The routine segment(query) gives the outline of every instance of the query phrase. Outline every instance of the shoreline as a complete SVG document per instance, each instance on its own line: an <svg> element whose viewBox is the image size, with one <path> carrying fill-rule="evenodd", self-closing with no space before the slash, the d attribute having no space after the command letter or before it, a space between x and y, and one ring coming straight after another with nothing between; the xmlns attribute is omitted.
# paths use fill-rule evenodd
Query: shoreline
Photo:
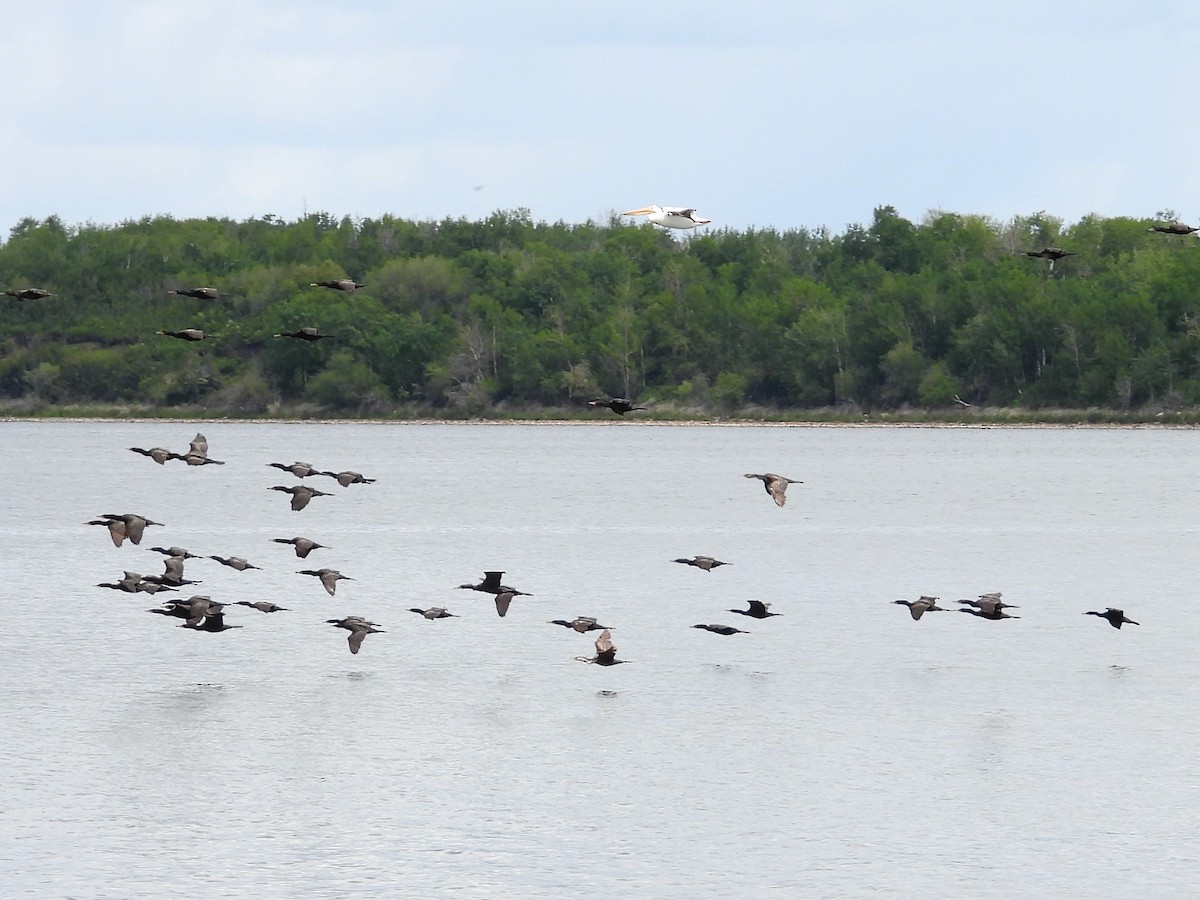
<svg viewBox="0 0 1200 900"><path fill-rule="evenodd" d="M1006 422L1000 421L962 422L864 421L766 421L750 419L706 420L667 420L645 419L634 420L540 419L503 419L489 418L467 419L397 419L323 418L319 419L204 417L20 416L0 416L0 424L64 423L69 424L99 423L104 424L175 424L198 423L203 424L286 425L310 426L327 425L414 426L567 426L706 428L749 428L946 429L986 430L991 429L1022 430L1199 430L1200 424L1163 422Z"/></svg>

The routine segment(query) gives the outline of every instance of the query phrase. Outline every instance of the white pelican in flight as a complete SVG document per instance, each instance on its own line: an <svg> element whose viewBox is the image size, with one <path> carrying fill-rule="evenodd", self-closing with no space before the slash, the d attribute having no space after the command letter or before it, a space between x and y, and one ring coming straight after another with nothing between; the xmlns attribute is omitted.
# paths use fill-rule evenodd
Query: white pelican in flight
<svg viewBox="0 0 1200 900"><path fill-rule="evenodd" d="M647 216L650 222L664 227L676 229L690 229L711 223L712 220L696 216L696 208L666 207L654 205L621 213L625 216Z"/></svg>

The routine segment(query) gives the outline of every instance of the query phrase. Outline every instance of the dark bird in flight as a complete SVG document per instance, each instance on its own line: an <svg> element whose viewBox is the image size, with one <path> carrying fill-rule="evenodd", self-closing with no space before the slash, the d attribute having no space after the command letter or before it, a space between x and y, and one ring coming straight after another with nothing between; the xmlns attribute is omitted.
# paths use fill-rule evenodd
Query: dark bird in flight
<svg viewBox="0 0 1200 900"><path fill-rule="evenodd" d="M159 583L147 580L138 573L125 570L121 580L112 583L106 582L97 584L96 586L132 593L144 592L154 594L160 591L174 591L178 588L163 585Z"/></svg>
<svg viewBox="0 0 1200 900"><path fill-rule="evenodd" d="M180 586L186 583L199 583L187 581L184 576L184 567L187 557L180 555L169 555L164 561L164 574L157 579L152 579L171 586Z"/></svg>
<svg viewBox="0 0 1200 900"><path fill-rule="evenodd" d="M971 614L978 617L991 620L1012 619L1019 619L1020 617L1011 615L996 606L984 603L981 600L981 605L977 607L964 607L959 609L958 612Z"/></svg>
<svg viewBox="0 0 1200 900"><path fill-rule="evenodd" d="M1046 247L1037 251L1025 251L1024 254L1028 257L1046 259L1050 261L1049 271L1053 271L1056 262L1066 257L1078 255L1074 252L1065 251L1059 248L1053 247Z"/></svg>
<svg viewBox="0 0 1200 900"><path fill-rule="evenodd" d="M1173 222L1165 225L1159 224L1151 226L1147 231L1177 235L1187 235L1200 230L1200 228L1189 226L1180 222Z"/></svg>
<svg viewBox="0 0 1200 900"><path fill-rule="evenodd" d="M410 608L410 611L417 613L429 620L451 617L458 617L453 614L448 613L445 608L437 607L432 607L428 609Z"/></svg>
<svg viewBox="0 0 1200 900"><path fill-rule="evenodd" d="M768 608L770 604L762 601L752 599L748 601L748 609L744 610L732 609L727 611L758 619L781 615L782 614L770 612Z"/></svg>
<svg viewBox="0 0 1200 900"><path fill-rule="evenodd" d="M377 623L369 622L358 616L349 616L344 618L326 620L328 624L351 631L348 639L349 649L352 654L357 654L367 634L376 633L384 633L383 629L377 627Z"/></svg>
<svg viewBox="0 0 1200 900"><path fill-rule="evenodd" d="M351 293L365 286L365 284L356 282L351 279L338 279L336 280L326 280L310 283L310 286L317 286L349 293Z"/></svg>
<svg viewBox="0 0 1200 900"><path fill-rule="evenodd" d="M584 633L595 630L608 630L607 626L599 625L595 618L581 616L569 621L560 619L548 622L548 624L554 624L566 627L574 630L580 633Z"/></svg>
<svg viewBox="0 0 1200 900"><path fill-rule="evenodd" d="M321 335L316 327L306 326L295 331L276 333L275 337L293 338L311 342L320 340L330 335Z"/></svg>
<svg viewBox="0 0 1200 900"><path fill-rule="evenodd" d="M168 548L158 547L153 547L149 549L170 557L179 557L183 559L190 559L201 558L199 555L193 554L181 547L173 546Z"/></svg>
<svg viewBox="0 0 1200 900"><path fill-rule="evenodd" d="M10 290L4 291L5 295L12 297L19 302L27 300L34 300L43 299L54 296L52 293L43 289L34 287L30 287L24 289Z"/></svg>
<svg viewBox="0 0 1200 900"><path fill-rule="evenodd" d="M184 296L200 300L210 300L214 301L220 299L220 294L215 288L207 287L196 287L198 288L169 290L169 294Z"/></svg>
<svg viewBox="0 0 1200 900"><path fill-rule="evenodd" d="M1001 600L1001 592L992 592L994 593L981 594L977 600L970 600L962 599L955 601L966 606L970 606L988 613L1009 608L1019 608L1018 606L1006 603Z"/></svg>
<svg viewBox="0 0 1200 900"><path fill-rule="evenodd" d="M151 611L159 614L185 618L189 627L197 627L206 616L220 615L227 604L214 601L207 595L195 595L185 600L171 599L167 601L165 608Z"/></svg>
<svg viewBox="0 0 1200 900"><path fill-rule="evenodd" d="M204 340L206 336L205 332L196 328L189 328L177 331L167 330L158 330L156 334L175 338L190 342L196 342Z"/></svg>
<svg viewBox="0 0 1200 900"><path fill-rule="evenodd" d="M305 537L294 537L287 539L272 539L274 542L293 545L297 557L302 558L306 558L312 550L317 549L327 548L326 545L322 545Z"/></svg>
<svg viewBox="0 0 1200 900"><path fill-rule="evenodd" d="M1024 253L1027 257L1036 258L1047 259L1053 262L1069 256L1077 255L1076 253L1067 251L1054 247L1046 247L1037 251L1025 251Z"/></svg>
<svg viewBox="0 0 1200 900"><path fill-rule="evenodd" d="M274 486L267 489L271 490L285 492L292 495L290 506L292 510L297 511L305 508L313 497L320 496L332 496L332 494L301 485L288 487Z"/></svg>
<svg viewBox="0 0 1200 900"><path fill-rule="evenodd" d="M208 457L208 443L203 433L197 433L190 443L188 451L182 455L175 454L173 458L183 460L188 466L200 466L213 464L222 465L226 463Z"/></svg>
<svg viewBox="0 0 1200 900"><path fill-rule="evenodd" d="M329 595L333 596L335 593L338 580L356 580L348 576L345 576L335 569L325 568L317 570L300 570L296 574L304 574L317 577Z"/></svg>
<svg viewBox="0 0 1200 900"><path fill-rule="evenodd" d="M98 519L84 523L90 525L103 525L107 526L114 545L120 547L127 538L135 545L140 544L146 526L161 526L162 524L136 514L125 514L121 515L105 514Z"/></svg>
<svg viewBox="0 0 1200 900"><path fill-rule="evenodd" d="M327 471L323 471L316 474L327 476L335 479L341 486L346 487L352 484L367 484L374 483L376 479L364 477L361 473L351 471L335 472Z"/></svg>
<svg viewBox="0 0 1200 900"><path fill-rule="evenodd" d="M595 642L596 656L591 658L579 656L574 659L587 663L608 666L620 664L628 661L616 659L616 648L612 641L610 631L606 628L597 638Z"/></svg>
<svg viewBox="0 0 1200 900"><path fill-rule="evenodd" d="M182 459L182 456L164 448L157 447L146 449L132 446L129 450L149 458L160 465L164 465L166 461L174 459Z"/></svg>
<svg viewBox="0 0 1200 900"><path fill-rule="evenodd" d="M289 465L278 463L269 463L267 465L290 473L299 478L303 478L319 474L324 474L308 463L296 461Z"/></svg>
<svg viewBox="0 0 1200 900"><path fill-rule="evenodd" d="M211 555L207 558L217 561L226 566L240 571L244 571L248 569L261 569L241 557L234 557L226 558L214 555Z"/></svg>
<svg viewBox="0 0 1200 900"><path fill-rule="evenodd" d="M1123 610L1114 608L1106 608L1106 612L1090 611L1083 614L1097 616L1106 620L1115 628L1120 629L1123 624L1131 624L1138 625L1141 624L1126 617Z"/></svg>
<svg viewBox="0 0 1200 900"><path fill-rule="evenodd" d="M210 611L199 624L193 624L189 621L180 626L181 627L199 631L218 633L227 630L245 627L240 625L230 625L224 622L224 612L214 612Z"/></svg>
<svg viewBox="0 0 1200 900"><path fill-rule="evenodd" d="M907 606L913 619L919 621L925 612L942 611L948 611L945 609L937 606L936 601L940 598L922 595L917 601L913 601L902 599L891 601L895 604Z"/></svg>
<svg viewBox="0 0 1200 900"><path fill-rule="evenodd" d="M226 462L211 458L206 455L200 455L193 453L188 453L181 456L177 455L174 458L183 460L189 466L220 465L224 465Z"/></svg>
<svg viewBox="0 0 1200 900"><path fill-rule="evenodd" d="M483 580L478 584L461 584L458 589L468 589L495 594L506 592L516 596L523 595L530 596L524 592L502 585L501 581L504 571L487 571Z"/></svg>
<svg viewBox="0 0 1200 900"><path fill-rule="evenodd" d="M270 613L287 610L287 608L281 607L272 602L266 601L252 601L237 601L236 605L241 605L252 608L264 613Z"/></svg>
<svg viewBox="0 0 1200 900"><path fill-rule="evenodd" d="M739 633L750 633L743 630L727 625L719 624L695 624L692 628L705 630L714 633L727 636Z"/></svg>
<svg viewBox="0 0 1200 900"><path fill-rule="evenodd" d="M748 474L743 477L759 479L764 483L765 490L779 507L783 507L786 502L786 491L788 484L804 482L795 480L771 473L761 474Z"/></svg>
<svg viewBox="0 0 1200 900"><path fill-rule="evenodd" d="M696 556L691 559L681 558L675 559L674 562L683 564L699 568L707 572L716 567L729 564L707 556Z"/></svg>
<svg viewBox="0 0 1200 900"><path fill-rule="evenodd" d="M592 407L601 407L608 408L613 412L622 416L629 412L637 410L646 410L646 407L638 406L634 406L633 401L623 398L599 398L588 401L588 405Z"/></svg>

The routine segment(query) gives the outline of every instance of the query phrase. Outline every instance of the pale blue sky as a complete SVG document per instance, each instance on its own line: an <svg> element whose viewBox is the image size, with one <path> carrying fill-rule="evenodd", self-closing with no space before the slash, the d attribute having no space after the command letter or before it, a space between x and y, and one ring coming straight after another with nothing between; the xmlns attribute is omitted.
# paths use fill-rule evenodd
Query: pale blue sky
<svg viewBox="0 0 1200 900"><path fill-rule="evenodd" d="M1166 207L1200 225L1200 111L1193 72L1200 56L1200 5L1191 0L1156 2L770 2L468 2L46 2L8 1L0 7L5 49L0 84L0 236L25 215L107 223L148 215L253 217L271 213L290 219L321 209L337 216L482 217L497 209L528 208L536 220L579 222L651 203L694 206L717 227L842 228L870 221L874 206L891 205L918 222L931 208L1005 219L1041 210L1073 221L1086 214L1149 216Z"/></svg>

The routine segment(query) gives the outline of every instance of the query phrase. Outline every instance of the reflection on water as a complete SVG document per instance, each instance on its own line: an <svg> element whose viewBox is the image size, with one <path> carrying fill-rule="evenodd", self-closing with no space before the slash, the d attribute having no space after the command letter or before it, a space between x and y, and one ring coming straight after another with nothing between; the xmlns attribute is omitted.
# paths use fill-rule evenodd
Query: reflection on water
<svg viewBox="0 0 1200 900"><path fill-rule="evenodd" d="M562 896L619 892L634 896L1013 896L1035 891L1044 896L1186 895L1200 854L1191 811L1200 797L1191 754L1198 736L1194 666L1200 619L1172 598L1194 581L1196 432L488 426L203 425L220 467L146 467L125 446L186 444L196 427L166 422L0 424L0 471L7 489L0 709L0 847L12 896ZM144 547L116 547L81 523L102 512L129 510L166 523L155 543L253 559L263 569L237 573L200 558L187 566L216 600L267 599L290 608L286 618L229 608L236 632L202 635L163 626L141 597L102 597L92 585L129 569L153 573L162 560ZM297 513L271 501L269 461L296 456L375 477ZM896 597L968 597L997 589L1023 609L1020 621L892 615ZM606 668L574 662L591 643L546 621L582 615L615 625L625 666ZM328 545L320 562L353 577L332 597L295 571L308 566L271 539L299 534ZM782 613L727 641L690 629L753 597ZM488 569L533 593L499 619L491 598L455 589ZM324 620L358 614L386 625L355 657ZM749 468L802 477L781 510L741 475ZM1139 630L1084 627L1083 609L1119 605L1144 624ZM671 560L699 552L737 563L696 578ZM444 605L462 617L436 628L407 610ZM79 458L97 459L105 478L77 476ZM660 474L686 471L686 488Z"/></svg>

